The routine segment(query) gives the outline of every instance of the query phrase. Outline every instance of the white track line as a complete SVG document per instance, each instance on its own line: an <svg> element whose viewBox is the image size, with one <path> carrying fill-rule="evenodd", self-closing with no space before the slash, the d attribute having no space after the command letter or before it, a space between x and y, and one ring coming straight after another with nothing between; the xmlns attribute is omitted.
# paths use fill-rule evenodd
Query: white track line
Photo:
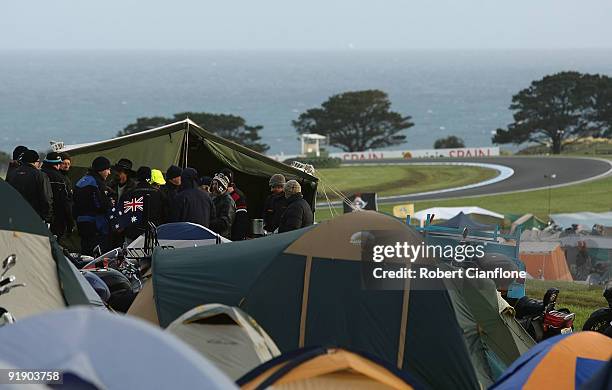
<svg viewBox="0 0 612 390"><path fill-rule="evenodd" d="M480 187L500 182L509 178L514 174L514 169L498 164L481 163L461 162L443 162L403 163L395 163L367 164L350 164L350 166L363 166L386 165L422 165L426 166L437 165L464 166L469 166L492 169L497 171L498 175L490 179L484 181L463 186L424 192L390 196L378 197L379 200L391 200L407 196L419 196L444 193ZM335 201L330 203L317 203L316 207L322 207L330 205L332 206L337 206L342 205L342 201Z"/></svg>

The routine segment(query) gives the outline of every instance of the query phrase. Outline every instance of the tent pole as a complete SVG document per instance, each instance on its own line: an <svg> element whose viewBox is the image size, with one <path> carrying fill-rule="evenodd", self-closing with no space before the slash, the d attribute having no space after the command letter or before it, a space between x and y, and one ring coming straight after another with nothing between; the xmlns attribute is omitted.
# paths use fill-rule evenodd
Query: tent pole
<svg viewBox="0 0 612 390"><path fill-rule="evenodd" d="M306 259L305 270L304 274L303 291L301 311L300 321L299 338L299 343L298 347L300 348L304 347L305 341L305 331L307 312L308 300L309 292L310 276L312 264L312 257L310 254Z"/></svg>
<svg viewBox="0 0 612 390"><path fill-rule="evenodd" d="M410 292L410 278L404 278L404 285L402 307L401 324L400 329L398 350L397 361L397 367L402 370L403 366L406 338L407 326ZM410 263L406 262L407 266L410 267Z"/></svg>

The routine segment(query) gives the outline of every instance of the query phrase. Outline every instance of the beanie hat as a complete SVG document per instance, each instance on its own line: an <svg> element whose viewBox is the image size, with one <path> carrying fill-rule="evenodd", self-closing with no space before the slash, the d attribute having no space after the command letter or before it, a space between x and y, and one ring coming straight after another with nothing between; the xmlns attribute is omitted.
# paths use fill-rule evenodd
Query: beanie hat
<svg viewBox="0 0 612 390"><path fill-rule="evenodd" d="M146 166L142 166L137 170L136 175L139 181L145 181L149 182L150 181L152 176L152 172L151 168Z"/></svg>
<svg viewBox="0 0 612 390"><path fill-rule="evenodd" d="M223 168L220 173L222 174L228 179L229 183L234 183L234 175L232 170L228 168Z"/></svg>
<svg viewBox="0 0 612 390"><path fill-rule="evenodd" d="M296 194L301 193L301 187L299 183L295 180L288 180L284 186L284 191L287 198L291 196Z"/></svg>
<svg viewBox="0 0 612 390"><path fill-rule="evenodd" d="M198 173L195 169L190 167L186 167L186 168L182 170L181 179L181 185L183 189L192 189L197 187L198 185Z"/></svg>
<svg viewBox="0 0 612 390"><path fill-rule="evenodd" d="M36 151L28 149L29 150L24 151L22 155L20 160L25 163L35 163L39 161L40 159L39 155Z"/></svg>
<svg viewBox="0 0 612 390"><path fill-rule="evenodd" d="M14 160L21 160L19 159L23 156L24 152L28 150L28 148L24 146L20 145L21 146L17 146L13 151L12 158Z"/></svg>
<svg viewBox="0 0 612 390"><path fill-rule="evenodd" d="M212 178L208 176L204 176L200 178L199 183L202 187L202 185L210 186L212 181Z"/></svg>
<svg viewBox="0 0 612 390"><path fill-rule="evenodd" d="M157 169L152 169L151 172L151 184L165 185L167 183L166 182L161 171Z"/></svg>
<svg viewBox="0 0 612 390"><path fill-rule="evenodd" d="M180 167L173 165L171 165L167 170L166 175L166 179L169 180L176 178L181 176L182 172L182 170Z"/></svg>
<svg viewBox="0 0 612 390"><path fill-rule="evenodd" d="M94 159L91 166L91 169L96 172L100 172L110 168L111 167L111 163L106 157L100 156Z"/></svg>
<svg viewBox="0 0 612 390"><path fill-rule="evenodd" d="M279 186L283 186L286 184L286 180L284 176L281 174L275 174L273 175L272 175L269 181L269 185L270 187Z"/></svg>
<svg viewBox="0 0 612 390"><path fill-rule="evenodd" d="M230 183L228 177L226 176L222 173L218 173L213 177L212 181L214 182L216 181L222 191L226 191Z"/></svg>
<svg viewBox="0 0 612 390"><path fill-rule="evenodd" d="M51 152L47 154L44 160L45 163L54 164L60 164L62 161L62 159L59 153L55 152Z"/></svg>

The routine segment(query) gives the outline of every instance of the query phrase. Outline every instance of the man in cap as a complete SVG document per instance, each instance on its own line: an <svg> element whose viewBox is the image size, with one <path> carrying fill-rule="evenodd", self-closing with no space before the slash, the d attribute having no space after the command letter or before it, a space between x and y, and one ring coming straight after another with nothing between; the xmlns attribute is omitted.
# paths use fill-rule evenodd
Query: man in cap
<svg viewBox="0 0 612 390"><path fill-rule="evenodd" d="M50 226L50 231L60 239L67 233L69 234L73 229L73 225L71 205L69 198L69 194L64 177L59 171L62 159L59 153L55 152L49 152L44 160L41 170L48 176L53 195L53 217Z"/></svg>
<svg viewBox="0 0 612 390"><path fill-rule="evenodd" d="M217 233L226 238L231 239L232 235L232 226L234 222L236 213L236 206L234 201L228 193L228 189L230 182L229 178L222 173L218 173L213 177L211 185L211 191L213 195L213 201L215 212L215 218L211 219L210 228Z"/></svg>
<svg viewBox="0 0 612 390"><path fill-rule="evenodd" d="M236 185L233 171L228 168L224 168L221 172L229 181L227 192L234 201L236 210L235 219L232 224L231 239L233 241L245 240L249 234L251 226L247 208L247 200L245 195Z"/></svg>
<svg viewBox="0 0 612 390"><path fill-rule="evenodd" d="M182 171L181 180L181 189L176 196L171 202L171 207L170 211L171 217L171 221L176 222L192 222L206 227L210 226L211 219L214 218L214 210L213 203L209 195L205 192L199 189L198 182L198 174L196 170L188 167Z"/></svg>
<svg viewBox="0 0 612 390"><path fill-rule="evenodd" d="M120 199L124 193L126 193L130 191L136 187L136 182L133 178L135 172L132 170L133 164L128 158L122 158L112 167L115 172L115 176L109 185L110 189L113 191L113 195L116 200Z"/></svg>
<svg viewBox="0 0 612 390"><path fill-rule="evenodd" d="M6 180L8 181L12 174L14 170L18 168L19 167L21 163L20 161L22 156L23 156L24 152L28 150L28 148L24 146L21 145L16 147L13 151L12 156L12 160L9 161L8 168L6 176Z"/></svg>
<svg viewBox="0 0 612 390"><path fill-rule="evenodd" d="M287 207L285 211L281 216L278 231L280 233L294 230L309 226L313 224L313 213L311 207L303 198L300 184L295 180L288 180L284 187L284 192L287 199Z"/></svg>
<svg viewBox="0 0 612 390"><path fill-rule="evenodd" d="M287 207L287 203L284 192L284 186L286 182L285 177L281 174L275 174L270 178L269 183L271 193L267 197L264 203L263 219L264 223L264 229L269 232L274 232L279 226L281 216Z"/></svg>
<svg viewBox="0 0 612 390"><path fill-rule="evenodd" d="M101 252L104 253L110 249L110 229L108 217L112 208L111 194L111 190L107 187L106 182L111 173L111 162L106 158L101 156L94 159L87 174L80 179L75 185L74 198L74 208L73 213L76 218L77 226L81 240L81 253L87 255L94 256L94 248L99 247Z"/></svg>
<svg viewBox="0 0 612 390"><path fill-rule="evenodd" d="M39 170L40 163L40 159L39 155L36 151L28 149L21 154L20 161L20 165L14 169L9 177L7 177L7 182L13 186L28 202L41 218L47 223L51 223L53 215L53 195L48 176Z"/></svg>

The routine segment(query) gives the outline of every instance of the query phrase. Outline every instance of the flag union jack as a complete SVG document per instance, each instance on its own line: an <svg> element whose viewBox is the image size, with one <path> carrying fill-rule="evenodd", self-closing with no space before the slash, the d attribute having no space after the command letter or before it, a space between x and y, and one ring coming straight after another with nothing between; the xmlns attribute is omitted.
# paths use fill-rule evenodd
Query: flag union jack
<svg viewBox="0 0 612 390"><path fill-rule="evenodd" d="M143 201L143 197L138 197L140 198L132 198L131 200L125 201L124 202L124 213L134 212L139 211L143 211L144 202Z"/></svg>

